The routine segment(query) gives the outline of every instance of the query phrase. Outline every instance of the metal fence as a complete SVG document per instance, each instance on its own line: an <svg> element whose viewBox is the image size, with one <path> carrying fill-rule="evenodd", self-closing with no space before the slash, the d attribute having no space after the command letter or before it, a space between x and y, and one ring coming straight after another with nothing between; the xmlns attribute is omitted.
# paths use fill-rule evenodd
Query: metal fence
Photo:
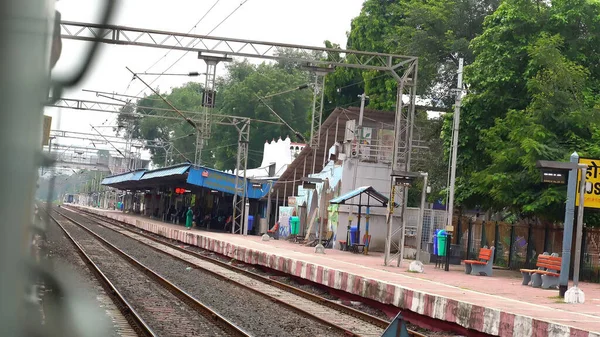
<svg viewBox="0 0 600 337"><path fill-rule="evenodd" d="M535 268L538 255L544 252L562 254L563 227L559 225L549 224L540 224L524 222L514 224L492 221L473 220L468 218L462 218L454 221L455 231L460 234L455 236L454 242L462 248L464 259L476 258L480 248L484 246L495 247L494 265L514 270L522 268ZM600 229L584 227L582 242L581 267L580 280L600 283ZM575 248L575 241L571 247Z"/></svg>

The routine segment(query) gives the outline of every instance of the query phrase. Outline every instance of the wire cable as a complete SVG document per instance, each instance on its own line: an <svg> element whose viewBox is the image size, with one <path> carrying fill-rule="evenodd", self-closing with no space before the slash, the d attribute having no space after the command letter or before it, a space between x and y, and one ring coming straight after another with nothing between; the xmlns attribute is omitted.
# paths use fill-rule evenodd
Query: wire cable
<svg viewBox="0 0 600 337"><path fill-rule="evenodd" d="M220 22L208 33L205 35L209 35L211 34L217 29L227 20L241 8L245 3L249 1L250 0L243 0L241 3ZM159 79L162 75L163 74L169 70L174 66L189 53L189 50L183 53L180 57L159 75L153 80L150 82L150 86L151 85ZM192 46L192 48L196 47L199 43L203 41L204 40L200 39ZM145 89L144 87L136 96L139 96Z"/></svg>
<svg viewBox="0 0 600 337"><path fill-rule="evenodd" d="M191 33L204 19L215 7L220 1L221 0L216 0L215 2L201 18L195 23L193 27L188 30L187 34ZM155 61L152 65L147 68L145 72L147 72L151 69L162 60L168 56L174 49L175 48L171 48L161 57ZM126 89L125 93L127 93L127 91L130 87L135 78L132 78L129 83ZM181 42L179 42L180 47L181 46Z"/></svg>

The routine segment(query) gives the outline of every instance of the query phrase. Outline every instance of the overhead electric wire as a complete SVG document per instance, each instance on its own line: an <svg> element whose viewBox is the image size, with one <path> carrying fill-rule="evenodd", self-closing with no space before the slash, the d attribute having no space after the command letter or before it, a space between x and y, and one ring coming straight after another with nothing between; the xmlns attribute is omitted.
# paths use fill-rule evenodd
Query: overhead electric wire
<svg viewBox="0 0 600 337"><path fill-rule="evenodd" d="M160 100L159 98L155 98L138 96L123 94L115 92L109 92L94 90L86 89L82 89L82 91L87 92L95 93L97 97L101 94L117 96L132 98L141 99L156 100Z"/></svg>
<svg viewBox="0 0 600 337"><path fill-rule="evenodd" d="M221 0L216 0L215 2L199 20L195 23L193 27L188 30L187 34L191 33L193 30L197 28L198 24L200 24L204 19L214 8L220 1ZM168 56L174 49L174 47L173 47L167 51L164 55L156 60L152 65L147 68L145 72L147 72L151 69L162 60ZM134 81L135 77L130 80L130 81L125 91L126 92L128 91L130 87L132 82ZM181 46L181 44L179 41L179 45Z"/></svg>
<svg viewBox="0 0 600 337"><path fill-rule="evenodd" d="M220 1L221 0L216 0L215 2L208 10L194 25L187 33L188 34L192 32L192 30L196 29L197 27L203 20L214 8ZM175 48L171 48L160 58L150 66L147 68L145 72L147 72L151 69L159 62L167 56Z"/></svg>
<svg viewBox="0 0 600 337"><path fill-rule="evenodd" d="M91 128L95 131L111 145L119 154L123 156L123 158L126 158L126 156L111 142L98 131L94 126L90 124Z"/></svg>
<svg viewBox="0 0 600 337"><path fill-rule="evenodd" d="M212 33L217 29L236 12L247 2L250 0L243 0L239 5L220 22L209 32L205 35L209 35ZM166 69L161 73L163 74L165 73L169 70L174 66L189 53L189 50L187 50L173 63ZM203 41L204 40L200 39L190 48L192 48L196 47L199 43ZM150 82L150 86L151 85L163 75L160 75ZM135 96L139 96L145 89L143 89Z"/></svg>
<svg viewBox="0 0 600 337"><path fill-rule="evenodd" d="M300 139L304 142L307 140L297 131L293 128L280 116L260 97L258 95L254 94L260 101L263 104L283 123L286 126Z"/></svg>
<svg viewBox="0 0 600 337"><path fill-rule="evenodd" d="M180 111L176 108L165 98L161 95L143 80L135 73L130 69L126 67L128 71L129 71L136 77L145 85L156 95L162 99L167 105L176 112L190 125L196 130L198 130L196 123L186 116Z"/></svg>

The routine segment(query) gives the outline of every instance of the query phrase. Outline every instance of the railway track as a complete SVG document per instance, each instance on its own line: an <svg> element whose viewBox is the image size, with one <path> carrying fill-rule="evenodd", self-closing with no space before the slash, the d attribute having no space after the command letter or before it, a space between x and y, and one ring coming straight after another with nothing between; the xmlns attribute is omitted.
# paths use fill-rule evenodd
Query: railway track
<svg viewBox="0 0 600 337"><path fill-rule="evenodd" d="M101 281L109 286L119 300L119 306L122 310L133 322L139 335L144 336L252 336L229 321L129 255L72 218L57 212L68 221L61 221L51 215L50 216L77 248L88 264L94 266L97 273L103 276Z"/></svg>
<svg viewBox="0 0 600 337"><path fill-rule="evenodd" d="M347 334L358 336L380 336L390 322L335 302L286 284L252 272L211 257L183 248L153 234L148 234L140 229L128 224L83 210L68 208L72 211L93 219L99 225L132 238L154 249L174 256L193 266L201 268L228 282L233 282L252 291L259 292L272 297L277 301L293 307L297 310L306 314L334 324L345 329ZM409 330L409 335L413 337L427 337L419 332Z"/></svg>

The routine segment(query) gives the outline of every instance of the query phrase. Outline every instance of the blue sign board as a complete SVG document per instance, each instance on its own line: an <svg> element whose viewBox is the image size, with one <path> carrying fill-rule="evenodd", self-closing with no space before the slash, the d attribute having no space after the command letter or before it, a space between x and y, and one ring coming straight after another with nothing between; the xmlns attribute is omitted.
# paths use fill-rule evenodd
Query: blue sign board
<svg viewBox="0 0 600 337"><path fill-rule="evenodd" d="M235 194L235 175L207 168L199 167L192 167L189 172L187 182L191 184L231 194ZM270 187L268 183L261 184L261 187L254 187L251 183L247 181L246 184L247 197L253 199L258 199L267 195ZM241 176L239 179L243 179Z"/></svg>

